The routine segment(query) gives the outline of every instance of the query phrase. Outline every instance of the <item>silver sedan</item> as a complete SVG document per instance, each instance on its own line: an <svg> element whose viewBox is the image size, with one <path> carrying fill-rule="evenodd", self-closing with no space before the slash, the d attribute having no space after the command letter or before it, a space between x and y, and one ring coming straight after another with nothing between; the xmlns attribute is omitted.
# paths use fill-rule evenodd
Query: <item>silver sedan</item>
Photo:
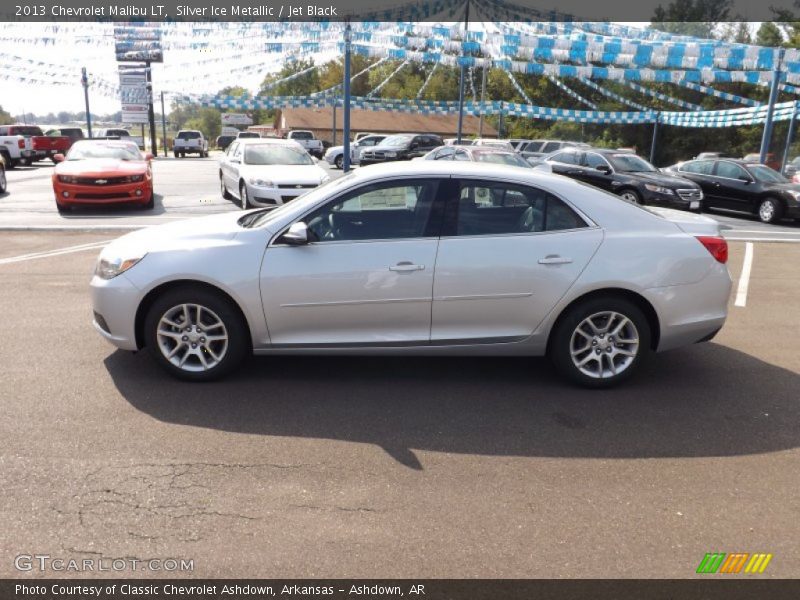
<svg viewBox="0 0 800 600"><path fill-rule="evenodd" d="M637 206L585 184L535 170L468 162L411 161L363 168L328 183L279 208L216 215L146 229L123 236L102 250L91 285L95 330L124 351L146 347L160 366L186 380L210 380L229 373L249 354L308 353L549 356L562 375L584 386L603 387L628 379L650 352L666 350L711 339L725 322L731 282L727 267L727 246L714 220L688 213Z"/></svg>

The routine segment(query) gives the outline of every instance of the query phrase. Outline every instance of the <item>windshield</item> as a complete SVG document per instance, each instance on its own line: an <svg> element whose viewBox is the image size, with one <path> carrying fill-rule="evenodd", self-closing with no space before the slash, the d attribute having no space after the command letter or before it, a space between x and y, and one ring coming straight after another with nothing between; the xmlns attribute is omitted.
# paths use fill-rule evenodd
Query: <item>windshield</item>
<svg viewBox="0 0 800 600"><path fill-rule="evenodd" d="M605 156L609 161L614 169L618 171L629 172L656 172L657 170L654 166L645 160L633 154L622 153Z"/></svg>
<svg viewBox="0 0 800 600"><path fill-rule="evenodd" d="M412 137L403 135L393 135L385 138L380 144L382 146L400 147L408 145Z"/></svg>
<svg viewBox="0 0 800 600"><path fill-rule="evenodd" d="M144 160L137 147L131 143L117 144L105 144L93 142L80 142L73 145L66 156L67 160L76 160L104 158L122 160Z"/></svg>
<svg viewBox="0 0 800 600"><path fill-rule="evenodd" d="M747 165L747 168L757 181L771 183L789 183L788 179L784 177L776 171L769 167L760 164L758 165Z"/></svg>
<svg viewBox="0 0 800 600"><path fill-rule="evenodd" d="M532 165L518 155L510 153L475 153L475 157L477 162L523 167L531 169Z"/></svg>
<svg viewBox="0 0 800 600"><path fill-rule="evenodd" d="M288 146L270 145L269 144L259 145L252 144L245 146L245 153L244 160L245 164L254 165L313 165L314 163L310 156L303 149Z"/></svg>
<svg viewBox="0 0 800 600"><path fill-rule="evenodd" d="M238 221L242 227L249 228L256 228L266 224L281 216L288 211L297 209L301 212L312 205L321 198L335 192L337 188L345 187L355 177L355 170L337 179L334 179L311 190L300 197L290 202L271 210L259 211L247 215Z"/></svg>

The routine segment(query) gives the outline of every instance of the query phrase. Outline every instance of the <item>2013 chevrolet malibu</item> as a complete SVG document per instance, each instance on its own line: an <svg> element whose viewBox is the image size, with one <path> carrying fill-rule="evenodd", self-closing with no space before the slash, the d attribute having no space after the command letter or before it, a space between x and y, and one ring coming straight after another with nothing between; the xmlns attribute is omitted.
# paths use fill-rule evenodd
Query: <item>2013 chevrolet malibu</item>
<svg viewBox="0 0 800 600"><path fill-rule="evenodd" d="M548 355L563 374L585 386L602 387L627 379L648 354L711 339L725 322L731 282L726 265L727 247L715 221L702 216L666 209L644 208L580 182L540 171L470 162L415 161L367 167L330 182L281 207L210 216L137 231L114 241L101 252L91 284L95 329L119 348L135 351L145 346L163 368L184 380L209 380L229 373L250 353L262 354L286 353Z"/></svg>

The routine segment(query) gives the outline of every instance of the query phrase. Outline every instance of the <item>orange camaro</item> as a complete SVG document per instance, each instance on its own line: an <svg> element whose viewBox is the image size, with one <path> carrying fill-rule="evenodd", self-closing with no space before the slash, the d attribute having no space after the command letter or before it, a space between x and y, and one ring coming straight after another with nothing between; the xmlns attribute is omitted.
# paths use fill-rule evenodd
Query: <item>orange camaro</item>
<svg viewBox="0 0 800 600"><path fill-rule="evenodd" d="M146 210L154 207L151 154L142 154L133 142L109 140L85 140L74 143L66 156L57 155L53 158L57 163L52 178L58 212L68 211L74 206L87 206L101 204L132 203Z"/></svg>

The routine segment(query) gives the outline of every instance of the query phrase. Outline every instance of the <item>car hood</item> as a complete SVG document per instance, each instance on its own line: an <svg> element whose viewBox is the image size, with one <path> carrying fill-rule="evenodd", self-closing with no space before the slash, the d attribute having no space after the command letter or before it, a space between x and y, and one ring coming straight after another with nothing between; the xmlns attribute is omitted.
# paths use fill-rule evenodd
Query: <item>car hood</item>
<svg viewBox="0 0 800 600"><path fill-rule="evenodd" d="M140 174L145 172L147 168L147 161L127 161L116 159L86 159L82 160L64 161L58 164L55 168L55 173L59 175L64 175L88 177L99 177L111 175L121 175Z"/></svg>
<svg viewBox="0 0 800 600"><path fill-rule="evenodd" d="M697 184L685 178L659 172L623 172L622 174L633 177L642 181L666 187L675 188L692 188L699 187Z"/></svg>
<svg viewBox="0 0 800 600"><path fill-rule="evenodd" d="M240 168L240 175L246 178L255 177L272 181L279 184L319 184L327 174L326 171L315 164L311 165L242 165Z"/></svg>
<svg viewBox="0 0 800 600"><path fill-rule="evenodd" d="M800 184L796 184L791 182L781 183L760 182L765 190L767 189L771 190L782 191L800 192Z"/></svg>
<svg viewBox="0 0 800 600"><path fill-rule="evenodd" d="M182 249L205 248L226 243L233 239L243 229L237 224L243 214L242 210L183 220L138 230L125 235L112 242L100 253L103 257L125 257L160 251Z"/></svg>

